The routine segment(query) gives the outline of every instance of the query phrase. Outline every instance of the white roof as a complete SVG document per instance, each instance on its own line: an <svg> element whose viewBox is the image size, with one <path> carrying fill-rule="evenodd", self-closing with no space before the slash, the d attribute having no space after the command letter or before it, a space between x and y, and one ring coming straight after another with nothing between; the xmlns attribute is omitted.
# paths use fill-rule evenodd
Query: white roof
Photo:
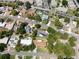
<svg viewBox="0 0 79 59"><path fill-rule="evenodd" d="M3 39L0 39L0 43L2 43L6 44L8 39L8 37L4 37Z"/></svg>
<svg viewBox="0 0 79 59"><path fill-rule="evenodd" d="M29 45L32 44L32 38L31 37L27 37L29 38L21 39L21 44L25 45Z"/></svg>
<svg viewBox="0 0 79 59"><path fill-rule="evenodd" d="M56 5L57 7L57 2L54 0L52 0L51 3L51 5L55 7Z"/></svg>
<svg viewBox="0 0 79 59"><path fill-rule="evenodd" d="M68 6L72 8L76 7L73 1L74 0L69 0L68 5L70 5Z"/></svg>
<svg viewBox="0 0 79 59"><path fill-rule="evenodd" d="M3 11L4 9L4 7L0 7L0 11Z"/></svg>
<svg viewBox="0 0 79 59"><path fill-rule="evenodd" d="M60 11L67 12L68 8L63 7L59 7L55 9L58 11Z"/></svg>
<svg viewBox="0 0 79 59"><path fill-rule="evenodd" d="M0 27L5 27L3 26L7 23L3 22L5 23L0 22Z"/></svg>

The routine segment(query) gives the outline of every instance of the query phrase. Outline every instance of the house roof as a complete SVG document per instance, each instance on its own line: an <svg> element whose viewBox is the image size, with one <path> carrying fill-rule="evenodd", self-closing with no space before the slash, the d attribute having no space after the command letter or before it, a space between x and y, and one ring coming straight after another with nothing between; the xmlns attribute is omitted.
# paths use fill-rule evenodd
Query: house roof
<svg viewBox="0 0 79 59"><path fill-rule="evenodd" d="M46 47L47 43L47 41L41 40L33 40L33 41L37 48L38 47L39 48Z"/></svg>
<svg viewBox="0 0 79 59"><path fill-rule="evenodd" d="M4 37L3 39L0 39L0 43L2 43L6 44L8 39L8 37Z"/></svg>
<svg viewBox="0 0 79 59"><path fill-rule="evenodd" d="M24 45L28 45L32 44L32 38L30 37L22 39L21 40L21 44Z"/></svg>

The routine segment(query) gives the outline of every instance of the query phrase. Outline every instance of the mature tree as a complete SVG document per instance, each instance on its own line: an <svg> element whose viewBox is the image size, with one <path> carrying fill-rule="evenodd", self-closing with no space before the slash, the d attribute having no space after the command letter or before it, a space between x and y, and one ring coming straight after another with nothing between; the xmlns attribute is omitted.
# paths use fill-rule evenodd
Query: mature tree
<svg viewBox="0 0 79 59"><path fill-rule="evenodd" d="M6 44L2 43L0 43L0 52L3 52L7 46Z"/></svg>
<svg viewBox="0 0 79 59"><path fill-rule="evenodd" d="M38 30L41 26L40 24L35 24L35 26Z"/></svg>
<svg viewBox="0 0 79 59"><path fill-rule="evenodd" d="M62 43L58 41L58 43L57 41L53 48L53 52L58 56L65 56L64 50L64 46L63 43Z"/></svg>
<svg viewBox="0 0 79 59"><path fill-rule="evenodd" d="M10 59L10 54L3 54L1 57L1 59Z"/></svg>
<svg viewBox="0 0 79 59"><path fill-rule="evenodd" d="M21 40L18 40L17 44L15 48L17 52L21 51L22 49L22 45L20 43Z"/></svg>
<svg viewBox="0 0 79 59"><path fill-rule="evenodd" d="M51 1L52 0L47 0L47 1L50 6Z"/></svg>
<svg viewBox="0 0 79 59"><path fill-rule="evenodd" d="M25 5L27 10L31 8L31 5L29 1L28 1L24 3L26 4Z"/></svg>
<svg viewBox="0 0 79 59"><path fill-rule="evenodd" d="M33 51L35 48L35 46L33 42L32 44L27 46L28 45L24 45L22 48L22 51L30 51L28 50Z"/></svg>
<svg viewBox="0 0 79 59"><path fill-rule="evenodd" d="M26 33L25 26L27 26L28 23L21 23L20 27L17 29L17 34L25 34Z"/></svg>
<svg viewBox="0 0 79 59"><path fill-rule="evenodd" d="M70 19L66 17L64 20L64 22L65 22L69 23L70 21Z"/></svg>
<svg viewBox="0 0 79 59"><path fill-rule="evenodd" d="M73 12L75 16L79 17L79 13L78 9L77 9Z"/></svg>
<svg viewBox="0 0 79 59"><path fill-rule="evenodd" d="M36 37L37 35L37 30L34 30L32 34L32 37Z"/></svg>
<svg viewBox="0 0 79 59"><path fill-rule="evenodd" d="M2 5L4 4L0 3L0 7L4 6Z"/></svg>
<svg viewBox="0 0 79 59"><path fill-rule="evenodd" d="M61 36L62 39L68 39L69 35L66 33L62 33Z"/></svg>
<svg viewBox="0 0 79 59"><path fill-rule="evenodd" d="M72 46L71 46L68 44L67 43L64 47L64 52L66 57L70 57L75 55L75 51Z"/></svg>
<svg viewBox="0 0 79 59"><path fill-rule="evenodd" d="M35 17L35 21L36 20L41 22L42 20L40 16L40 15L37 14Z"/></svg>
<svg viewBox="0 0 79 59"><path fill-rule="evenodd" d="M19 14L20 13L15 10L12 10L10 14L14 15L15 16Z"/></svg>
<svg viewBox="0 0 79 59"><path fill-rule="evenodd" d="M54 34L49 33L49 34L47 39L48 43L47 47L50 53L54 52L53 51L53 47L54 47L53 43L57 42L60 37L60 33L59 32L55 32Z"/></svg>
<svg viewBox="0 0 79 59"><path fill-rule="evenodd" d="M79 0L76 1L79 3Z"/></svg>
<svg viewBox="0 0 79 59"><path fill-rule="evenodd" d="M56 28L60 29L64 26L63 25L57 18L54 23L55 23Z"/></svg>
<svg viewBox="0 0 79 59"><path fill-rule="evenodd" d="M66 7L67 5L68 7L68 1L66 0L62 0L62 5Z"/></svg>
<svg viewBox="0 0 79 59"><path fill-rule="evenodd" d="M77 24L76 26L78 29L79 25L79 20L78 19L76 20Z"/></svg>
<svg viewBox="0 0 79 59"><path fill-rule="evenodd" d="M15 2L18 4L16 5L21 5L21 7L24 3L20 1Z"/></svg>
<svg viewBox="0 0 79 59"><path fill-rule="evenodd" d="M69 43L72 47L75 46L76 42L75 44L76 41L76 38L74 37L70 37L69 39Z"/></svg>
<svg viewBox="0 0 79 59"><path fill-rule="evenodd" d="M53 34L57 31L56 30L50 27L48 27L47 31L52 34Z"/></svg>

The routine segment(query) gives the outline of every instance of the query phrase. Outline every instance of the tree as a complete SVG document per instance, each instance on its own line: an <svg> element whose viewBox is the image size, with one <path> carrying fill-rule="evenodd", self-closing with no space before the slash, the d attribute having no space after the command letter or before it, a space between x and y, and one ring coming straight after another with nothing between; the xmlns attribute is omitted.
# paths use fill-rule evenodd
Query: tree
<svg viewBox="0 0 79 59"><path fill-rule="evenodd" d="M69 23L70 21L70 19L66 17L64 20L64 22L65 22Z"/></svg>
<svg viewBox="0 0 79 59"><path fill-rule="evenodd" d="M62 3L62 5L66 7L67 5L68 7L68 1L67 0L63 0Z"/></svg>
<svg viewBox="0 0 79 59"><path fill-rule="evenodd" d="M37 14L35 17L35 21L36 20L40 22L43 20L41 19L40 15Z"/></svg>
<svg viewBox="0 0 79 59"><path fill-rule="evenodd" d="M48 27L47 31L52 34L53 34L57 31L56 30L50 27Z"/></svg>
<svg viewBox="0 0 79 59"><path fill-rule="evenodd" d="M76 1L79 3L79 0Z"/></svg>
<svg viewBox="0 0 79 59"><path fill-rule="evenodd" d="M74 37L70 37L69 39L69 43L72 47L75 46L76 42L75 44L76 38Z"/></svg>
<svg viewBox="0 0 79 59"><path fill-rule="evenodd" d="M20 1L15 2L17 3L15 4L20 5L22 6L24 3Z"/></svg>
<svg viewBox="0 0 79 59"><path fill-rule="evenodd" d="M76 26L78 29L79 25L79 20L78 19L76 20L77 24Z"/></svg>
<svg viewBox="0 0 79 59"><path fill-rule="evenodd" d="M50 6L51 1L52 0L47 0L47 1Z"/></svg>
<svg viewBox="0 0 79 59"><path fill-rule="evenodd" d="M21 40L18 40L17 44L15 48L17 52L21 51L22 49L22 45L20 43Z"/></svg>
<svg viewBox="0 0 79 59"><path fill-rule="evenodd" d="M56 41L60 38L60 34L61 33L57 32L53 34L49 33L48 37L47 38L48 43L47 47L50 53L54 52L53 51L54 46L53 43L58 42Z"/></svg>
<svg viewBox="0 0 79 59"><path fill-rule="evenodd" d="M10 59L10 54L3 54L1 57L1 59Z"/></svg>
<svg viewBox="0 0 79 59"><path fill-rule="evenodd" d="M4 6L2 5L4 4L0 3L0 7Z"/></svg>
<svg viewBox="0 0 79 59"><path fill-rule="evenodd" d="M36 37L37 35L37 30L34 30L32 34L32 37Z"/></svg>
<svg viewBox="0 0 79 59"><path fill-rule="evenodd" d="M40 24L35 24L35 26L38 30L41 26Z"/></svg>
<svg viewBox="0 0 79 59"><path fill-rule="evenodd" d="M0 43L0 52L3 52L7 46L6 44L2 43Z"/></svg>
<svg viewBox="0 0 79 59"><path fill-rule="evenodd" d="M15 10L12 10L10 14L14 15L15 16L19 14L20 13Z"/></svg>
<svg viewBox="0 0 79 59"><path fill-rule="evenodd" d="M28 1L24 3L26 4L25 5L27 10L31 8L31 5L29 1Z"/></svg>
<svg viewBox="0 0 79 59"><path fill-rule="evenodd" d="M60 19L56 19L54 23L55 23L55 26L59 29L60 29L64 26L63 25L59 20Z"/></svg>
<svg viewBox="0 0 79 59"><path fill-rule="evenodd" d="M70 57L75 55L75 51L72 46L71 46L68 44L67 43L64 47L64 50L65 56L69 58Z"/></svg>
<svg viewBox="0 0 79 59"><path fill-rule="evenodd" d="M68 39L69 35L66 33L62 34L61 33L61 38L64 39Z"/></svg>
<svg viewBox="0 0 79 59"><path fill-rule="evenodd" d="M21 23L20 27L17 29L17 34L26 34L25 25L26 27L28 23Z"/></svg>

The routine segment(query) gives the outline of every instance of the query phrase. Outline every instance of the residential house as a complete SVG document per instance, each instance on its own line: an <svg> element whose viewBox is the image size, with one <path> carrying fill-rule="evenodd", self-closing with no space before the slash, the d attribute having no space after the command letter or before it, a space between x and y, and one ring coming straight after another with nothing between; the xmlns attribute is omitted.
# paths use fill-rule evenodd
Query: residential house
<svg viewBox="0 0 79 59"><path fill-rule="evenodd" d="M47 43L47 41L45 40L33 40L33 41L37 48L42 48L46 47Z"/></svg>
<svg viewBox="0 0 79 59"><path fill-rule="evenodd" d="M68 9L68 8L63 7L59 7L55 9L60 12L65 12L66 13Z"/></svg>
<svg viewBox="0 0 79 59"><path fill-rule="evenodd" d="M72 9L75 9L76 7L75 2L74 4L73 0L69 0L68 3L68 7Z"/></svg>
<svg viewBox="0 0 79 59"><path fill-rule="evenodd" d="M6 44L8 40L8 37L3 37L5 38L0 39L0 43L2 43Z"/></svg>
<svg viewBox="0 0 79 59"><path fill-rule="evenodd" d="M76 25L77 23L73 21L69 22L71 23L65 25L63 28L65 31L72 32L74 29L75 31Z"/></svg>
<svg viewBox="0 0 79 59"><path fill-rule="evenodd" d="M31 45L32 43L32 38L30 37L28 37L20 40L22 41L20 43L23 45Z"/></svg>
<svg viewBox="0 0 79 59"><path fill-rule="evenodd" d="M38 36L43 37L43 36L47 36L48 34L48 32L43 30L38 30Z"/></svg>
<svg viewBox="0 0 79 59"><path fill-rule="evenodd" d="M30 26L26 26L25 29L27 33L31 33L32 31L32 30Z"/></svg>
<svg viewBox="0 0 79 59"><path fill-rule="evenodd" d="M15 21L12 20L8 22L6 21L5 29L6 28L8 28L10 30L13 28Z"/></svg>
<svg viewBox="0 0 79 59"><path fill-rule="evenodd" d="M18 41L17 37L12 35L10 39L8 44L11 48L15 48Z"/></svg>

